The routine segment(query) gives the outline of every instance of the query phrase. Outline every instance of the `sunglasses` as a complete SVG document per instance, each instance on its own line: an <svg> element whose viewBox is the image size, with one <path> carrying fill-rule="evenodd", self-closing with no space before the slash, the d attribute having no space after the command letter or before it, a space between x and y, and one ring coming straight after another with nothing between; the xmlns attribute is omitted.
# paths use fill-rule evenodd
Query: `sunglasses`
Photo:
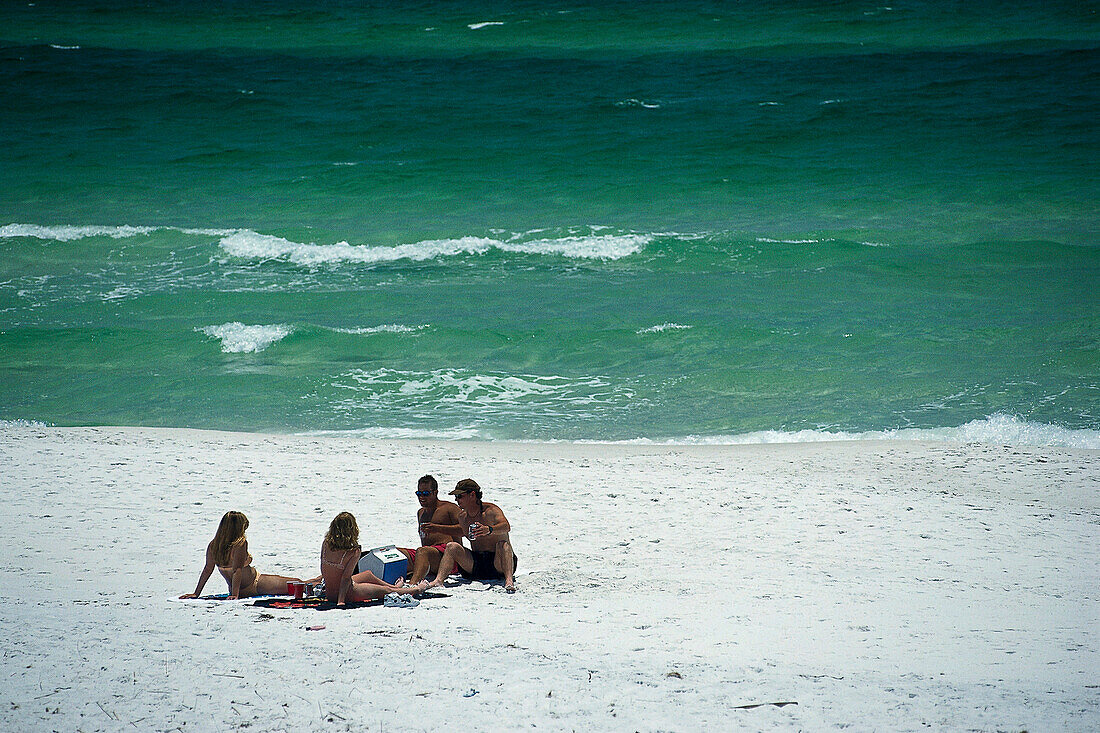
<svg viewBox="0 0 1100 733"><path fill-rule="evenodd" d="M426 491L418 490L414 493L419 497L425 497L433 495L436 492L432 491Z"/></svg>

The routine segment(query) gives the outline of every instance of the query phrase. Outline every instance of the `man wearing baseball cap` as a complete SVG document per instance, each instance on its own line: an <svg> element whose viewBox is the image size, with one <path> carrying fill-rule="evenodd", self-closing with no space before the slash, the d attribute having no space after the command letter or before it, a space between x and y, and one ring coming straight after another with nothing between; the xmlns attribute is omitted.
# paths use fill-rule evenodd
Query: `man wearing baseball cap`
<svg viewBox="0 0 1100 733"><path fill-rule="evenodd" d="M454 496L460 510L460 523L470 543L470 550L457 542L449 542L441 560L435 579L428 587L436 587L442 584L455 569L465 578L475 580L490 580L503 579L506 592L515 593L514 572L518 564L509 539L510 524L501 509L494 504L482 502L482 488L472 479L462 479L449 494Z"/></svg>

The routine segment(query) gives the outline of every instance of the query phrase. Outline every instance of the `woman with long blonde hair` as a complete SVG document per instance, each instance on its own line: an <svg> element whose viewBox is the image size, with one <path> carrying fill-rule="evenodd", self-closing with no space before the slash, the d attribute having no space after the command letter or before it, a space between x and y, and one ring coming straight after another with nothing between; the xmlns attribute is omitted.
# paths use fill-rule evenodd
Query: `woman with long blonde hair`
<svg viewBox="0 0 1100 733"><path fill-rule="evenodd" d="M404 579L399 579L397 586L386 583L369 571L355 573L362 551L359 542L359 530L354 516L347 512L341 512L333 519L323 542L321 552L321 571L328 600L335 601L340 605L351 602L379 599L392 592L409 593L410 589L402 586Z"/></svg>
<svg viewBox="0 0 1100 733"><path fill-rule="evenodd" d="M206 553L206 564L201 574L194 593L184 594L179 598L198 598L216 566L229 586L228 599L232 600L262 595L286 594L286 582L303 582L298 578L261 574L252 566L245 533L249 523L247 518L242 512L230 511L223 515L213 540L209 543Z"/></svg>

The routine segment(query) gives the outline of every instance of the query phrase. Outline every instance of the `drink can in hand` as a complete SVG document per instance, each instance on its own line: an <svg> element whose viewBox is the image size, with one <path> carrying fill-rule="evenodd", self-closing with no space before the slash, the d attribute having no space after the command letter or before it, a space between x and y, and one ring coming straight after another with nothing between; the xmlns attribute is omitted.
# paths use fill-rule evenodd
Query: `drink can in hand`
<svg viewBox="0 0 1100 733"><path fill-rule="evenodd" d="M472 523L469 528L468 536L471 540L475 539L475 534L478 529L482 526L478 523Z"/></svg>

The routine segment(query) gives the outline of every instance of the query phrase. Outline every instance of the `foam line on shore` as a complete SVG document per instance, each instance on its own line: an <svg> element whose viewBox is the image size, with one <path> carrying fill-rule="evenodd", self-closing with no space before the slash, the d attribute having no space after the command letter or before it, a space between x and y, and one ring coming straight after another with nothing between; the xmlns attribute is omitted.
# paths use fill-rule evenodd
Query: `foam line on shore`
<svg viewBox="0 0 1100 733"><path fill-rule="evenodd" d="M676 445L731 445L874 441L886 440L918 442L978 443L1040 447L1061 447L1100 450L1100 431L1087 429L1074 429L1050 424L1028 421L1011 415L995 414L986 418L971 421L956 427L928 428L906 428L850 432L837 430L799 430L795 431L767 430L735 435L690 436L658 440L643 438L620 441L577 441L587 443L661 444Z"/></svg>

